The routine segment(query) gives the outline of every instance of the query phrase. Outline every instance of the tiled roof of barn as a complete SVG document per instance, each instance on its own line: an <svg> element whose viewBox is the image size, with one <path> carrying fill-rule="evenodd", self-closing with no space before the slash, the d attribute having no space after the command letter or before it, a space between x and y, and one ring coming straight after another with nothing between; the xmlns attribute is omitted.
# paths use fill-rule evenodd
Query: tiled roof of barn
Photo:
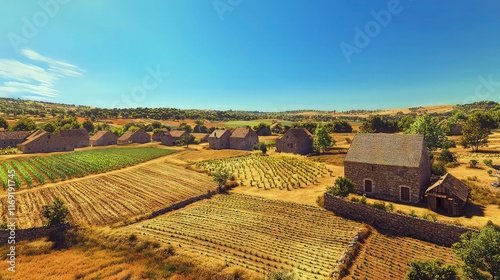
<svg viewBox="0 0 500 280"><path fill-rule="evenodd" d="M291 128L282 136L290 136L294 138L310 138L314 137L312 135L307 129L303 128Z"/></svg>
<svg viewBox="0 0 500 280"><path fill-rule="evenodd" d="M88 137L88 134L86 130L84 129L66 129L60 131L60 136L65 137Z"/></svg>
<svg viewBox="0 0 500 280"><path fill-rule="evenodd" d="M411 135L385 134L379 133L381 134L357 134L354 138L344 161L351 162L364 163L382 165L413 167L419 167L422 156L422 149L426 149L424 143L424 135Z"/></svg>
<svg viewBox="0 0 500 280"><path fill-rule="evenodd" d="M211 138L221 138L224 134L229 133L231 132L227 130L215 130L208 136Z"/></svg>
<svg viewBox="0 0 500 280"><path fill-rule="evenodd" d="M249 134L251 129L247 128L236 128L231 134L230 138L244 138Z"/></svg>
<svg viewBox="0 0 500 280"><path fill-rule="evenodd" d="M126 131L123 135L118 138L119 141L125 141L130 139L130 138L135 132L130 131Z"/></svg>
<svg viewBox="0 0 500 280"><path fill-rule="evenodd" d="M15 139L20 140L24 139L28 137L30 133L29 131L0 131L0 140L11 140Z"/></svg>
<svg viewBox="0 0 500 280"><path fill-rule="evenodd" d="M110 131L104 130L103 131L99 131L94 134L90 139L91 140L97 140L99 139L108 133L112 133Z"/></svg>
<svg viewBox="0 0 500 280"><path fill-rule="evenodd" d="M185 131L183 130L173 130L171 131L170 132L171 136L175 138L179 138L183 136L185 133Z"/></svg>

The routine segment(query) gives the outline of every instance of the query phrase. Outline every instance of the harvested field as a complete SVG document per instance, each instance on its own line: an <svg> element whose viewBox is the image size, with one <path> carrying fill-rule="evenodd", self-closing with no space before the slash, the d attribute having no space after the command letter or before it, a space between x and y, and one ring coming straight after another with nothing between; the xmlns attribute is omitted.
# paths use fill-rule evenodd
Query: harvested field
<svg viewBox="0 0 500 280"><path fill-rule="evenodd" d="M69 222L93 225L103 225L112 224L136 216L150 213L155 210L163 208L191 197L207 193L208 190L215 190L216 184L209 176L165 163L152 162L137 167L111 173L59 183L52 186L39 188L18 192L15 199L21 203L17 204L18 223L20 227L25 228L33 227L42 225L41 212L42 206L52 203L57 197L61 198L69 208ZM0 199L2 217L7 217L7 199L5 193Z"/></svg>
<svg viewBox="0 0 500 280"><path fill-rule="evenodd" d="M188 208L169 213L162 216L123 228L123 233L137 232L139 236L152 238L198 256L218 260L262 274L268 271L284 269L293 270L299 279L326 279L332 272L337 262L362 224L337 217L327 211L320 208L238 194L228 195L219 195L209 200L205 200L192 205Z"/></svg>
<svg viewBox="0 0 500 280"><path fill-rule="evenodd" d="M241 156L250 154L251 152L247 151L226 149L222 150L203 150L205 149L197 150L192 149L190 150L180 152L168 157L167 161L172 163L181 165L192 164L201 161L205 160L225 158Z"/></svg>

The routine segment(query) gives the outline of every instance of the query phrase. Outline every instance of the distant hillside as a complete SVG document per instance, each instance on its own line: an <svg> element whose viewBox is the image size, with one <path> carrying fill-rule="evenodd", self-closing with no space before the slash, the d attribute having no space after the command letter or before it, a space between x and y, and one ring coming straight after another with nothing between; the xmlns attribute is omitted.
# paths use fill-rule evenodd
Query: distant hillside
<svg viewBox="0 0 500 280"><path fill-rule="evenodd" d="M459 105L444 105L421 107L380 110L353 110L341 112L333 110L329 111L311 110L301 110L278 112L240 111L227 110L223 111L217 110L184 109L168 108L135 108L111 109L69 104L54 103L19 99L5 98L0 98L0 111L4 116L15 117L23 115L27 115L37 117L54 117L64 115L75 116L83 118L90 118L94 120L115 119L144 119L167 120L202 119L210 121L226 121L243 120L247 121L261 119L274 119L295 122L307 121L326 122L341 118L356 122L357 121L363 121L370 115L379 114L377 115L399 116L409 114L413 114L418 115L426 113L434 115L449 115L455 110L461 110L465 111L490 109L500 104L496 102L490 101L482 101L471 104Z"/></svg>

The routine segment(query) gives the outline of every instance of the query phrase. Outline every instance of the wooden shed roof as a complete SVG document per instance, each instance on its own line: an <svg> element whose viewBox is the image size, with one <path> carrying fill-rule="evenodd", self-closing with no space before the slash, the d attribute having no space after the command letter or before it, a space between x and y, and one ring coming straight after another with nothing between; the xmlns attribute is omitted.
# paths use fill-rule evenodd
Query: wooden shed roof
<svg viewBox="0 0 500 280"><path fill-rule="evenodd" d="M412 167L419 167L423 153L423 149L426 149L423 135L411 135L385 134L379 133L381 134L357 134L354 138L345 159L346 162L352 162L382 165Z"/></svg>
<svg viewBox="0 0 500 280"><path fill-rule="evenodd" d="M466 185L461 181L452 175L448 173L443 176L434 184L426 190L426 194L428 192L432 192L432 190L440 186L441 186L447 189L462 201L466 202L468 199L470 191L469 187Z"/></svg>

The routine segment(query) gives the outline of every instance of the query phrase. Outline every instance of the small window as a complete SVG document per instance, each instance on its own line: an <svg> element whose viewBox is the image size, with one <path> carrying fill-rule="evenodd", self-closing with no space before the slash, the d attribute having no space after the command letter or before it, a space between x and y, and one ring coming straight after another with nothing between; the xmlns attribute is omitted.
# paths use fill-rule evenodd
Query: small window
<svg viewBox="0 0 500 280"><path fill-rule="evenodd" d="M404 201L410 201L410 188L406 187L401 187L401 200Z"/></svg>
<svg viewBox="0 0 500 280"><path fill-rule="evenodd" d="M365 180L364 185L365 192L370 193L372 192L373 188L373 184L372 180Z"/></svg>

